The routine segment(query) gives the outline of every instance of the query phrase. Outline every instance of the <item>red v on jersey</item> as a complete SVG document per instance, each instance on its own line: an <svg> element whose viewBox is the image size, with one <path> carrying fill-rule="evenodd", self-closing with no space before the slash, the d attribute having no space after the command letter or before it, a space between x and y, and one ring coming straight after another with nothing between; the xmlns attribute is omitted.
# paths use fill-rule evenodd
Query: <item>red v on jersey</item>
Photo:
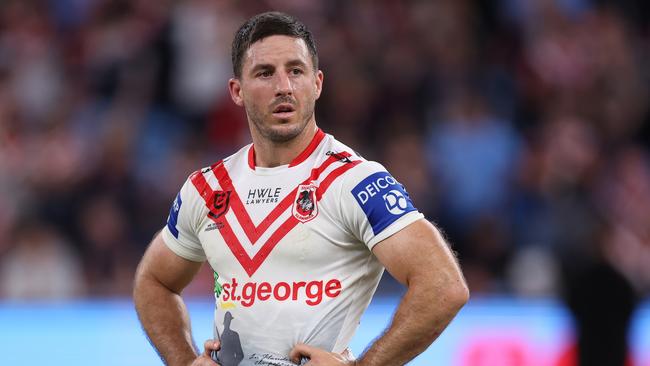
<svg viewBox="0 0 650 366"><path fill-rule="evenodd" d="M244 205L233 186L232 181L228 173L223 164L215 164L213 171L223 191L231 191L231 207L239 222L251 243L256 243L259 238L278 217L287 209L292 205L298 186L291 191L267 216L258 226L255 226L246 210ZM317 180L322 172L339 159L329 156L320 167L311 170L310 177L304 180L301 184L308 184L312 181ZM348 158L350 153L345 153Z"/></svg>
<svg viewBox="0 0 650 366"><path fill-rule="evenodd" d="M230 192L229 203L237 220L251 243L255 245L259 239L278 218L282 213L291 208L299 186L318 180L320 176L329 166L338 161L343 157L347 158L351 156L348 152L341 152L338 157L330 156L318 167L311 170L310 176L297 186L256 226L253 222L244 205L234 188L232 181L223 163L220 162L212 166L212 170L222 190L226 192ZM221 225L220 232L226 243L249 276L252 276L269 255L278 242L298 224L299 220L292 215L287 218L271 235L256 254L251 258L235 235L224 213L218 216L209 214L210 219ZM346 163L334 169L321 181L316 191L316 200L319 201L332 183L341 175L362 161L358 160ZM192 183L203 198L209 210L217 192L212 190L205 178L203 172L197 172L191 178Z"/></svg>

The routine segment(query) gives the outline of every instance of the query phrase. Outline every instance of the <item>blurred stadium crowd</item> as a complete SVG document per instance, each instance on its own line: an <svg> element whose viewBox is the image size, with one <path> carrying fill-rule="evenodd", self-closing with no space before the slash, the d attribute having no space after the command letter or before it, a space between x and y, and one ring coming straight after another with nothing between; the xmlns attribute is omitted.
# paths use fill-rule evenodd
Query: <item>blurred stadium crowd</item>
<svg viewBox="0 0 650 366"><path fill-rule="evenodd" d="M7 299L129 295L135 266L153 234L163 226L171 203L187 174L231 154L250 140L244 112L232 103L225 87L231 74L230 43L236 27L252 14L271 9L287 11L303 20L314 31L325 76L324 93L317 105L317 123L368 158L381 161L407 187L417 207L444 228L459 255L473 294L510 294L518 296L561 295L567 275L594 262L606 262L622 274L640 295L650 290L650 7L646 1L536 0L327 1L271 0L266 1L202 0L3 0L0 4L0 297ZM209 284L196 293L209 294Z"/></svg>

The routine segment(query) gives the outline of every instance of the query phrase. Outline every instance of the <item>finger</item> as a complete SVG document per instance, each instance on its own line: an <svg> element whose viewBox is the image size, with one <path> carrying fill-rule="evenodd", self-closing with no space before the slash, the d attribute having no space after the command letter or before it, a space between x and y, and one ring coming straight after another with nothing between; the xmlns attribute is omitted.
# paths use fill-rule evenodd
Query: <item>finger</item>
<svg viewBox="0 0 650 366"><path fill-rule="evenodd" d="M191 366L220 366L220 365L208 357L204 356L206 355L202 355L196 359L192 364Z"/></svg>
<svg viewBox="0 0 650 366"><path fill-rule="evenodd" d="M211 340L204 341L204 351L203 355L207 356L208 358L212 355L211 354L212 351L216 351L220 349L220 342L216 340Z"/></svg>
<svg viewBox="0 0 650 366"><path fill-rule="evenodd" d="M304 344L298 344L294 346L294 348L290 351L289 358L295 363L300 363L301 356L302 357L304 357L311 358L313 353L314 353L315 349L314 347Z"/></svg>
<svg viewBox="0 0 650 366"><path fill-rule="evenodd" d="M354 357L352 353L349 348L347 348L343 351L342 351L340 355L344 358L345 361L353 361L354 359Z"/></svg>

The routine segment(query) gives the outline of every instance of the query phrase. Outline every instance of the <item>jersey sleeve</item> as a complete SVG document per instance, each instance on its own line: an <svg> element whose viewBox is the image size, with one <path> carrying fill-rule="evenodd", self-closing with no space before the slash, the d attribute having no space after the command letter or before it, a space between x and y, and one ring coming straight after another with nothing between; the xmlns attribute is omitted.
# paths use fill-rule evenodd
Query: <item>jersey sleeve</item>
<svg viewBox="0 0 650 366"><path fill-rule="evenodd" d="M198 262L202 262L206 260L205 254L198 237L197 231L203 209L199 196L188 178L174 200L171 206L166 226L162 229L162 236L165 243L174 253L185 259Z"/></svg>
<svg viewBox="0 0 650 366"><path fill-rule="evenodd" d="M404 186L394 178L390 174L380 163L365 161L356 167L350 170L346 176L342 186L341 199L341 214L346 226L356 237L362 241L371 249L378 243L399 231L410 224L424 217L415 207Z"/></svg>

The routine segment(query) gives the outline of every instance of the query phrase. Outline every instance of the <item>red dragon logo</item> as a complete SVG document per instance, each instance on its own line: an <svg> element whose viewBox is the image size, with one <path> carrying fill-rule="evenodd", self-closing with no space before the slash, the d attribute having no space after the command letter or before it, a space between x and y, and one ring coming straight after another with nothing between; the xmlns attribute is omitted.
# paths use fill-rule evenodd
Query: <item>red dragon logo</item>
<svg viewBox="0 0 650 366"><path fill-rule="evenodd" d="M313 219L318 215L318 209L316 197L316 186L312 184L308 185L299 185L297 192L296 199L294 203L292 212L295 218L304 223Z"/></svg>

